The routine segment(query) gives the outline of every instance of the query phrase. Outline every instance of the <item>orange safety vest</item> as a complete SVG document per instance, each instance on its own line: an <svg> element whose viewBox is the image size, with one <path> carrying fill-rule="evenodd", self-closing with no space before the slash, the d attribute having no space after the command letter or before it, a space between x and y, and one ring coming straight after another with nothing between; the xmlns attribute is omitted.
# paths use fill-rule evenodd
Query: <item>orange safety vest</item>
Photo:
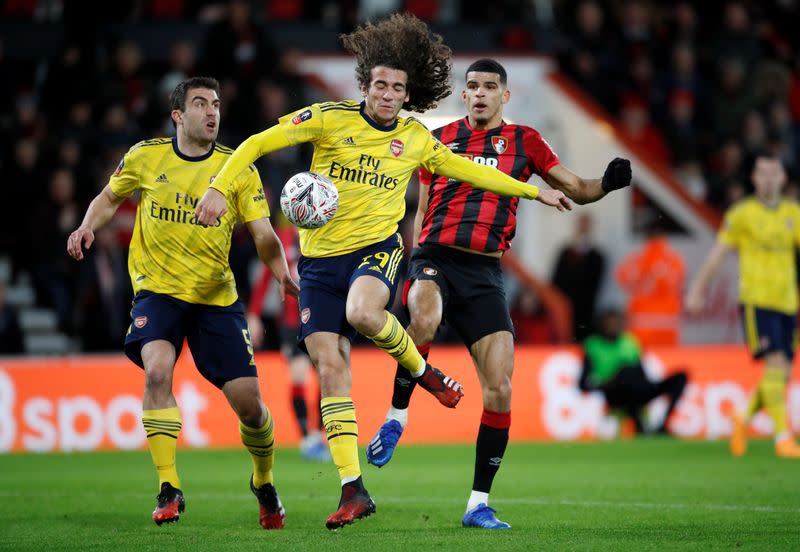
<svg viewBox="0 0 800 552"><path fill-rule="evenodd" d="M670 249L666 240L660 237L649 240L641 251L633 253L624 259L617 269L616 277L619 284L629 295L627 316L629 331L637 337L644 347L656 345L678 345L680 330L680 318L685 270L683 260L679 254Z"/></svg>

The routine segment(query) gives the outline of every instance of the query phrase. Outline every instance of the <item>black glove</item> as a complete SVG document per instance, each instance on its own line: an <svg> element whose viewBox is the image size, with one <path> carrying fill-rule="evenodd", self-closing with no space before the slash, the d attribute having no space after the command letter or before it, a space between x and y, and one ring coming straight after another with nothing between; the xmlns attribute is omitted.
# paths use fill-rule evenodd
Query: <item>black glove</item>
<svg viewBox="0 0 800 552"><path fill-rule="evenodd" d="M603 176L601 185L603 190L607 193L630 185L632 177L631 165L629 159L618 158L614 158L608 165Z"/></svg>

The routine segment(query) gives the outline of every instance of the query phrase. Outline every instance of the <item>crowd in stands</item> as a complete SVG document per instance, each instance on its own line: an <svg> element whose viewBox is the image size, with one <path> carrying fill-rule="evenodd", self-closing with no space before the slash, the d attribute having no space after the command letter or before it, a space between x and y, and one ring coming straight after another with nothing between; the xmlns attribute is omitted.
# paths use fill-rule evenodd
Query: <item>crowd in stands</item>
<svg viewBox="0 0 800 552"><path fill-rule="evenodd" d="M278 116L310 103L334 98L321 82L297 72L299 51L276 44L264 29L264 23L284 25L318 24L344 32L363 19L398 10L411 11L437 28L466 23L487 24L498 52L551 54L574 83L612 116L625 136L638 143L654 162L670 168L692 197L721 209L748 192L747 158L766 150L780 157L790 174L789 193L797 195L800 166L800 39L792 27L800 9L792 2L671 2L572 0L542 2L505 0L491 3L462 0L406 0L290 1L136 0L107 3L102 10L84 9L80 3L61 0L0 0L0 25L48 23L63 26L63 42L47 57L16 56L0 31L0 77L9 100L0 104L0 165L5 179L6 215L0 219L0 254L11 260L11 284L26 274L35 288L37 303L55 310L61 330L80 339L82 350L112 350L121 347L131 298L125 261L136 205L131 201L123 206L108 229L98 234L94 257L81 265L67 258L65 240L129 147L141 139L174 134L167 115L169 94L182 78L210 74L222 81L223 113L219 142L234 147L249 135L273 124ZM571 301L575 317L572 336L585 336L596 297L578 297L568 275L573 263L587 263L588 269L603 274L603 259L595 257L579 230L553 274L555 287ZM201 42L179 37L158 47L168 53L155 60L145 54L154 49L114 31L121 25L179 22L203 27ZM308 167L309 149L292 149L260 159L258 166L273 208L285 177ZM247 233L234 236L231 259L244 299L249 293L248 265L256 255ZM515 312L541 312L541 301L523 294ZM530 333L548 341L561 334L560 326ZM1 322L0 329L16 324Z"/></svg>

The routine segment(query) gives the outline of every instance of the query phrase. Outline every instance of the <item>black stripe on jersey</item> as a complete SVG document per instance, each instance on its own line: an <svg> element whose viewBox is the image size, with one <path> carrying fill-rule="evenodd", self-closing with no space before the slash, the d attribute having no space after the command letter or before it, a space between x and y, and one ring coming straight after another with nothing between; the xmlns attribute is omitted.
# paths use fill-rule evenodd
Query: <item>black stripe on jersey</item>
<svg viewBox="0 0 800 552"><path fill-rule="evenodd" d="M144 140L138 143L134 146L135 148L147 146L151 146L168 144L171 142L171 138L157 138L153 139Z"/></svg>
<svg viewBox="0 0 800 552"><path fill-rule="evenodd" d="M505 245L511 241L515 235L516 225L511 231L508 236L503 236L503 232L508 221L511 215L511 208L518 199L506 196L501 196L496 208L495 215L492 225L492 229L489 233L485 247L486 251L495 251L499 249L501 245ZM524 146L524 131L519 127L515 127L514 132L515 156L513 165L510 172L511 176L518 179L524 176L528 163L528 159Z"/></svg>
<svg viewBox="0 0 800 552"><path fill-rule="evenodd" d="M448 185L449 181L447 177L436 175L434 174L430 185L432 189L428 193L434 192L433 188L443 188L440 199L437 203L437 208L430 225L430 229L426 241L433 243L439 243L441 232L443 228L443 223L447 217L448 203L452 200L459 188L455 183ZM454 137L444 137L444 129L453 127L442 127L433 131L433 136L446 144L458 139L464 132L468 133L469 130L465 123L465 119L462 118L458 123Z"/></svg>
<svg viewBox="0 0 800 552"><path fill-rule="evenodd" d="M214 144L214 148L223 153L231 154L235 151L233 149L223 145L215 142Z"/></svg>
<svg viewBox="0 0 800 552"><path fill-rule="evenodd" d="M339 110L358 111L360 108L360 104L352 101L344 101L342 102L333 102L326 104L320 104L320 111Z"/></svg>
<svg viewBox="0 0 800 552"><path fill-rule="evenodd" d="M319 110L322 112L337 111L342 111L359 112L361 108L357 107L331 107L329 108Z"/></svg>
<svg viewBox="0 0 800 552"><path fill-rule="evenodd" d="M473 188L467 195L465 207L463 211L456 230L456 234L454 244L466 248L470 247L472 235L480 213L485 194L484 190L477 188ZM468 148L467 153L478 155L488 158L488 153L493 151L491 140L493 133L488 132L484 138L479 150Z"/></svg>

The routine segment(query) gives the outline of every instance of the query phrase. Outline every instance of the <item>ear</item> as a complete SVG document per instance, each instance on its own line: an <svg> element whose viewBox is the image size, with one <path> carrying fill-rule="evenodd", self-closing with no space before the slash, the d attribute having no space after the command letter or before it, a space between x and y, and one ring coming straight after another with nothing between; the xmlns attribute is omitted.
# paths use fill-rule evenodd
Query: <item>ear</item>
<svg viewBox="0 0 800 552"><path fill-rule="evenodd" d="M462 89L461 94L461 98L462 102L466 105L468 104L466 89Z"/></svg>
<svg viewBox="0 0 800 552"><path fill-rule="evenodd" d="M179 110L172 110L171 114L171 118L176 125L180 123L181 122L182 112Z"/></svg>
<svg viewBox="0 0 800 552"><path fill-rule="evenodd" d="M362 97L366 98L368 94L368 89L367 87L362 85L361 88L360 87Z"/></svg>
<svg viewBox="0 0 800 552"><path fill-rule="evenodd" d="M502 98L502 104L504 104L508 103L511 94L510 90L507 89L503 91Z"/></svg>

